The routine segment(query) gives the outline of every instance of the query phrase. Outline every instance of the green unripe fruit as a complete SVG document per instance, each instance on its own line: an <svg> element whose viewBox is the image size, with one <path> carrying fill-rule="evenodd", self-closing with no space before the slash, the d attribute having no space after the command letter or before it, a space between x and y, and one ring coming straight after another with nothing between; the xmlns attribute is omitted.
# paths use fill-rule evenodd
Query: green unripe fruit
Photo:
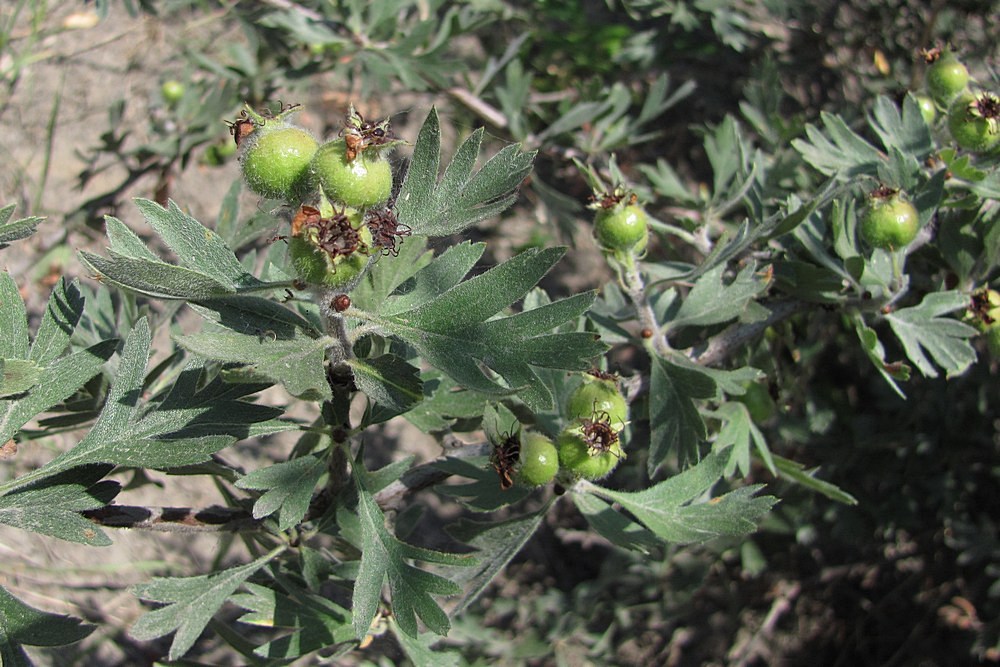
<svg viewBox="0 0 1000 667"><path fill-rule="evenodd" d="M368 253L372 240L370 232L363 222L361 215L356 211L349 209L330 218L314 219L307 223L289 240L289 255L297 276L308 284L324 286L348 291L354 287L364 272L372 258ZM319 239L326 239L326 247Z"/></svg>
<svg viewBox="0 0 1000 667"><path fill-rule="evenodd" d="M367 150L355 154L352 159L348 160L348 148L344 139L338 139L322 145L313 158L311 167L327 197L355 208L363 209L380 205L390 198L392 187L392 170L388 162L375 151Z"/></svg>
<svg viewBox="0 0 1000 667"><path fill-rule="evenodd" d="M566 413L569 420L580 420L585 419L602 420L606 417L610 427L616 431L620 431L628 421L628 406L616 383L613 379L602 379L590 375L586 375L583 383L571 393L568 399Z"/></svg>
<svg viewBox="0 0 1000 667"><path fill-rule="evenodd" d="M900 198L895 193L887 194L877 190L870 198L869 205L862 217L860 227L862 237L873 247L891 250L904 247L914 240L919 229L919 218L917 210L911 203Z"/></svg>
<svg viewBox="0 0 1000 667"><path fill-rule="evenodd" d="M590 480L596 480L604 478L614 470L625 456L623 449L618 441L612 443L607 451L594 451L592 446L587 442L581 428L571 428L563 431L558 438L558 455L560 466L567 471L576 476Z"/></svg>
<svg viewBox="0 0 1000 667"><path fill-rule="evenodd" d="M977 97L967 93L957 97L950 107L948 113L948 126L952 137L961 148L975 152L986 152L997 146L1000 141L1000 99L990 93L983 93Z"/></svg>
<svg viewBox="0 0 1000 667"><path fill-rule="evenodd" d="M985 287L972 293L970 305L963 318L965 322L973 326L980 332L985 334L995 329L1000 322L1000 292ZM994 336L1000 335L995 332Z"/></svg>
<svg viewBox="0 0 1000 667"><path fill-rule="evenodd" d="M167 80L161 84L161 95L164 101L170 106L175 106L183 97L185 92L185 88L184 84L176 80Z"/></svg>
<svg viewBox="0 0 1000 667"><path fill-rule="evenodd" d="M558 451L550 439L541 434L532 432L522 436L520 447L520 467L517 474L518 481L526 486L540 486L546 484L552 480L558 471L559 465Z"/></svg>
<svg viewBox="0 0 1000 667"><path fill-rule="evenodd" d="M349 256L336 258L333 262L327 253L300 238L291 238L289 242L289 253L297 276L308 284L348 290L352 288L368 264L370 257L362 253L355 253Z"/></svg>
<svg viewBox="0 0 1000 667"><path fill-rule="evenodd" d="M967 68L950 51L945 51L928 69L926 73L926 82L928 90L935 101L944 106L948 106L954 98L966 88L970 77Z"/></svg>
<svg viewBox="0 0 1000 667"><path fill-rule="evenodd" d="M266 124L248 135L241 143L241 164L244 180L251 191L266 198L283 200L292 203L297 203L309 193L311 181L310 162L317 151L318 143L306 130L291 126L270 127Z"/></svg>
<svg viewBox="0 0 1000 667"><path fill-rule="evenodd" d="M637 204L620 202L611 207L598 210L595 216L593 234L598 243L603 249L611 251L642 253L647 246L649 233L648 229L649 219L645 210Z"/></svg>
<svg viewBox="0 0 1000 667"><path fill-rule="evenodd" d="M922 117L927 125L932 125L937 117L937 107L931 98L925 95L915 95L914 97Z"/></svg>
<svg viewBox="0 0 1000 667"><path fill-rule="evenodd" d="M234 142L230 141L224 141L211 144L207 148L201 159L201 163L211 166L219 166L223 164L236 153L237 149Z"/></svg>
<svg viewBox="0 0 1000 667"><path fill-rule="evenodd" d="M1000 321L1000 292L992 289L986 289L976 294L976 299L979 312L983 313L980 319L988 326Z"/></svg>

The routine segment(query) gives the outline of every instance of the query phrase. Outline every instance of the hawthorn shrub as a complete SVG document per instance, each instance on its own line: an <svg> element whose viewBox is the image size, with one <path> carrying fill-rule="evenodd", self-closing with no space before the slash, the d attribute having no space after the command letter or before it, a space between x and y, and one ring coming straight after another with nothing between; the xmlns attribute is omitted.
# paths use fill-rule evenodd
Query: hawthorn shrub
<svg viewBox="0 0 1000 667"><path fill-rule="evenodd" d="M138 198L102 218L107 250L78 253L87 273L58 281L39 317L27 311L18 277L0 273L0 471L0 523L100 550L118 529L199 529L240 535L246 556L191 576L155 576L131 591L149 606L127 632L137 641L159 641L166 661L195 660L212 644L253 665L342 658L389 634L413 664L440 665L511 655L546 660L571 636L596 660L622 661L629 613L676 628L686 622L679 606L650 611L641 592L689 557L741 568L742 576L796 576L768 540L798 548L839 546L880 526L955 554L948 596L935 610L944 622L971 606L996 619L996 521L972 510L995 495L995 467L983 469L982 452L996 452L995 387L1000 230L997 83L973 57L946 100L935 63L965 51L903 42L876 48L872 71L849 80L840 103L861 88L861 110L808 107L794 112L781 86L793 65L763 55L785 18L780 10L639 2L579 11L561 1L497 6L384 0L326 15L324 2L229 9L245 36L229 54L187 55L201 75L162 83L163 100L175 123L154 122L154 141L131 147L119 126L123 99L79 180L86 185L110 154L127 167L129 177L75 212L89 223L141 175L158 174L157 200ZM525 546L569 514L575 530L629 563L558 599L534 598L538 620L514 638L487 621L477 602ZM363 99L374 89L448 93L456 110L445 117L432 107L411 137L352 106L318 138L295 124L301 105L279 103L322 74L345 77ZM81 641L95 629L82 620L38 610L0 587L0 651L13 664L31 664L24 646L61 646ZM179 514L130 505L121 472L199 475L222 490L229 506ZM217 219L205 224L168 196L169 176L199 155L206 165L237 159L243 176L221 197ZM426 462L393 454L380 467L366 448L369 437L402 420L442 445L443 454ZM573 294L557 283L568 242L593 244L610 280ZM550 223L505 262L486 253L527 198ZM286 458L248 471L227 461L226 450L239 442L267 443L282 434L295 440ZM69 432L74 444L35 469L17 469L16 454L49 435ZM25 241L43 221L37 214L15 220L13 204L0 210L0 251ZM995 656L999 627L976 619L962 649L969 655ZM697 44L697 76L682 81L656 64L666 54ZM421 523L419 493L429 489L462 514ZM462 40L474 40L486 54L465 73L449 69ZM964 460L934 483L926 472L950 464L941 450L962 434ZM711 64L744 69L741 90L713 86ZM908 466L865 470L878 448L894 449ZM920 498L937 498L934 531L921 524ZM150 366L152 340L168 330L172 349ZM243 186L262 198L252 213L238 206ZM198 331L176 328L181 311L201 317ZM919 649L906 637L892 646L897 655ZM761 647L741 647L747 660L762 659ZM598 633L587 624L591 613L607 621ZM667 656L666 638L645 659ZM911 81L885 80L910 67ZM216 136L225 117L233 137Z"/></svg>

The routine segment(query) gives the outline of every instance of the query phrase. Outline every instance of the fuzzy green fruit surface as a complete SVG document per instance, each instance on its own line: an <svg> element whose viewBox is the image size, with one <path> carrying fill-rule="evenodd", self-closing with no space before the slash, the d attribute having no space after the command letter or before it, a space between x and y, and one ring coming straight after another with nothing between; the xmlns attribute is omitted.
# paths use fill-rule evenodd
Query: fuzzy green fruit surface
<svg viewBox="0 0 1000 667"><path fill-rule="evenodd" d="M593 234L598 243L604 250L641 253L646 247L648 240L648 230L649 218L645 210L637 204L618 204L610 208L599 210L595 216Z"/></svg>
<svg viewBox="0 0 1000 667"><path fill-rule="evenodd" d="M288 251L297 276L306 283L313 285L321 285L333 288L349 289L366 268L370 259L368 255L358 252L332 260L326 252L316 247L303 238L295 237L289 239Z"/></svg>
<svg viewBox="0 0 1000 667"><path fill-rule="evenodd" d="M311 224L307 224L289 240L289 255L297 276L308 284L325 286L348 291L354 287L372 260L370 253L373 238L359 211L346 209L328 218L319 220ZM357 248L347 254L331 254L319 246L321 238L338 235L337 224L345 224L357 233L354 242Z"/></svg>
<svg viewBox="0 0 1000 667"><path fill-rule="evenodd" d="M986 152L997 146L1000 141L1000 119L983 117L976 109L980 99L971 94L967 93L957 97L950 107L948 113L948 125L951 136L961 148L975 152ZM984 94L983 98L989 98L990 94Z"/></svg>
<svg viewBox="0 0 1000 667"><path fill-rule="evenodd" d="M893 196L885 199L872 199L861 220L860 230L863 237L872 247L886 249L897 249L905 246L914 240L919 229L919 218L917 210L912 204L897 197Z"/></svg>
<svg viewBox="0 0 1000 667"><path fill-rule="evenodd" d="M558 438L558 453L559 463L562 468L577 476L589 480L596 480L604 478L614 470L625 456L624 452L619 442L615 442L606 452L591 453L589 446L578 428L571 428L563 431Z"/></svg>
<svg viewBox="0 0 1000 667"><path fill-rule="evenodd" d="M540 486L552 481L558 471L559 465L558 451L550 439L538 433L529 433L522 438L520 448L520 467L518 471L518 481L526 486Z"/></svg>
<svg viewBox="0 0 1000 667"><path fill-rule="evenodd" d="M241 165L243 176L248 188L253 192L264 197L283 200L290 203L296 203L309 193L311 177L310 164L318 148L318 143L306 130L289 126L270 128L266 126L255 131L244 140L246 146L241 154Z"/></svg>
<svg viewBox="0 0 1000 667"><path fill-rule="evenodd" d="M607 415L610 427L619 432L628 421L628 407L624 397L619 390L615 381L587 375L581 385L572 392L567 402L567 417L571 420L591 419L600 421Z"/></svg>
<svg viewBox="0 0 1000 667"><path fill-rule="evenodd" d="M915 99L922 117L927 125L932 125L937 117L937 108L933 100L929 97L925 95L915 95Z"/></svg>
<svg viewBox="0 0 1000 667"><path fill-rule="evenodd" d="M926 82L928 90L935 101L944 106L948 106L954 98L966 88L970 77L967 68L952 53L945 51L928 69L926 73Z"/></svg>
<svg viewBox="0 0 1000 667"><path fill-rule="evenodd" d="M392 187L392 170L387 160L369 151L364 151L356 155L353 160L347 160L347 147L344 139L338 139L322 145L314 156L311 167L327 197L355 208L364 209L382 204L390 198Z"/></svg>

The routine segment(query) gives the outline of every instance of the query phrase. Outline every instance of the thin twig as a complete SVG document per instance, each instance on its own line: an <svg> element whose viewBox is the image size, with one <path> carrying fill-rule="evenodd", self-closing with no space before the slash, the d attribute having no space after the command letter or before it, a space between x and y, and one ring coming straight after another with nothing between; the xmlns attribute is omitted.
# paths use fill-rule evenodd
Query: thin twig
<svg viewBox="0 0 1000 667"><path fill-rule="evenodd" d="M488 455L490 451L490 445L481 443L476 445L464 445L459 448L446 449L446 457L441 457L430 463L419 466L408 471L402 477L375 494L375 500L383 510L396 509L407 495L442 482L451 475L436 467L435 463L442 461L446 458L463 458Z"/></svg>
<svg viewBox="0 0 1000 667"><path fill-rule="evenodd" d="M314 21L321 22L327 19L322 14L299 4L288 0L265 0L265 4L268 4L278 9L296 12L304 17Z"/></svg>
<svg viewBox="0 0 1000 667"><path fill-rule="evenodd" d="M642 336L648 339L653 349L659 356L664 357L670 353L670 347L657 322L655 312L649 301L644 280L638 269L635 259L632 255L628 255L625 262L615 262L620 278L619 282L634 305L639 322L642 329Z"/></svg>
<svg viewBox="0 0 1000 667"><path fill-rule="evenodd" d="M262 529L263 520L254 518L248 510L236 507L213 506L202 508L178 507L152 507L117 505L113 504L102 508L80 512L83 516L101 526L111 528L124 528L164 532L251 532ZM406 496L444 481L451 475L439 469L435 464L449 458L464 458L489 455L490 448L489 444L455 445L457 439L446 437L446 455L432 461L409 470L399 479L375 494L374 499L383 510L395 510ZM308 521L319 517L311 513L303 520Z"/></svg>
<svg viewBox="0 0 1000 667"><path fill-rule="evenodd" d="M259 529L260 521L253 518L250 513L243 509L215 506L200 508L178 507L150 507L115 505L110 505L99 509L80 512L84 517L102 526L110 528L126 528L165 532L237 532Z"/></svg>
<svg viewBox="0 0 1000 667"><path fill-rule="evenodd" d="M746 324L734 324L711 339L703 349L693 351L690 356L693 361L701 365L710 366L717 364L725 359L735 350L759 336L768 328L806 309L810 305L803 301L795 300L773 302L768 306L772 312L766 319Z"/></svg>
<svg viewBox="0 0 1000 667"><path fill-rule="evenodd" d="M732 662L730 664L742 667L767 657L764 652L765 647L771 642L775 627L781 618L791 610L794 602L801 592L801 585L797 582L790 584L783 584L779 586L779 591L759 629L753 635L730 651L729 657Z"/></svg>
<svg viewBox="0 0 1000 667"><path fill-rule="evenodd" d="M506 129L508 125L507 117L499 110L493 107L466 89L458 87L454 87L447 90L449 95L495 127L501 129Z"/></svg>

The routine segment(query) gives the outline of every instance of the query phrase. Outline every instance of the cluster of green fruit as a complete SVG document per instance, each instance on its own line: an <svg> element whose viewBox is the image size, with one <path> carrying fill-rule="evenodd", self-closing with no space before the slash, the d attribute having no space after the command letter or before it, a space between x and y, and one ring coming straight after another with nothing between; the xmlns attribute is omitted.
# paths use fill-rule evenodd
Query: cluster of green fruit
<svg viewBox="0 0 1000 667"><path fill-rule="evenodd" d="M921 109L929 124L935 119L939 109L947 111L947 124L951 137L960 148L979 153L991 152L1000 145L1000 97L987 90L970 88L971 78L967 67L948 49L933 48L924 52L929 65L926 74L926 85L929 96L921 99Z"/></svg>
<svg viewBox="0 0 1000 667"><path fill-rule="evenodd" d="M925 58L929 65L926 74L927 93L916 96L927 124L933 124L940 109L947 112L947 126L951 137L959 147L977 153L993 152L1000 144L1000 98L988 91L982 90L973 91L970 87L971 79L968 69L950 50L937 48L925 51ZM860 221L860 234L872 247L893 250L900 249L913 241L919 230L919 217L916 208L908 201L903 193L880 186L870 193L867 207Z"/></svg>
<svg viewBox="0 0 1000 667"><path fill-rule="evenodd" d="M230 127L237 146L243 178L249 190L266 198L280 200L296 211L292 219L289 253L299 279L309 284L348 290L356 284L376 254L396 253L397 238L408 234L405 226L399 225L389 203L394 180L386 154L402 142L393 137L387 120L376 123L367 121L352 108L343 129L337 137L321 145L309 132L290 123L288 118L302 107L294 105L281 108L278 113L256 112L248 107Z"/></svg>
<svg viewBox="0 0 1000 667"><path fill-rule="evenodd" d="M578 479L597 480L608 476L625 457L619 436L628 421L628 405L614 377L597 370L585 376L583 383L571 393L566 406L567 427L563 429L554 442L545 435L535 432L526 432L521 436L511 435L495 445L491 463L500 477L501 489L511 488L515 480L525 486L535 487L547 484L558 477L561 484L570 484Z"/></svg>

